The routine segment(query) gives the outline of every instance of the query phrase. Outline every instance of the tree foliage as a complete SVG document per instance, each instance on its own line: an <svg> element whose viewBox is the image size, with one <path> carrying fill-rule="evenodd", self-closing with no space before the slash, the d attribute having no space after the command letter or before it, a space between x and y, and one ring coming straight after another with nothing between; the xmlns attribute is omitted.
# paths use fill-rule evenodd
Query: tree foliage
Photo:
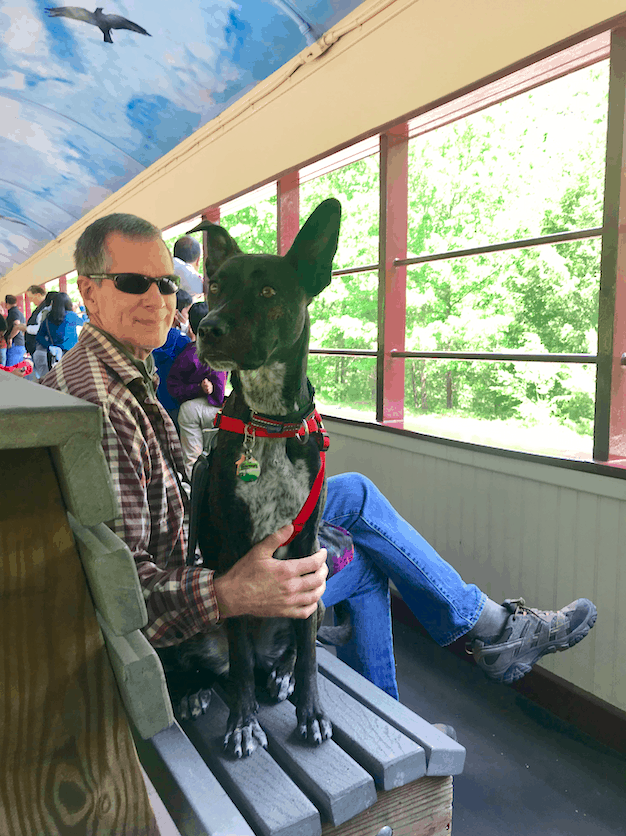
<svg viewBox="0 0 626 836"><path fill-rule="evenodd" d="M418 256L601 226L609 62L602 62L409 141L409 256ZM428 262L407 268L406 349L413 350L548 353L596 353L600 250L598 237L580 241ZM420 415L448 413L493 420L515 419L526 424L554 421L588 435L592 430L595 380L594 368L571 364L416 359L405 361L405 402L408 412ZM342 202L343 218L335 269L365 266L378 262L379 188L378 158L374 155L300 185L301 222L327 196L337 197ZM377 272L371 271L335 277L329 287L311 303L312 346L351 349L377 347ZM311 357L311 376L325 402L372 409L375 395L375 361L361 358ZM276 252L275 199L248 207L222 221L246 251Z"/></svg>

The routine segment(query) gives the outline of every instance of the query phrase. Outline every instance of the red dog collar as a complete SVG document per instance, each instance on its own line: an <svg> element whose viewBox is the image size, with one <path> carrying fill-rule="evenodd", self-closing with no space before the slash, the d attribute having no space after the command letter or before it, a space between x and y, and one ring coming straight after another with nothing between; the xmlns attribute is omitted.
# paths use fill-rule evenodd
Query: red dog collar
<svg viewBox="0 0 626 836"><path fill-rule="evenodd" d="M317 504L321 493L325 471L325 453L329 446L329 437L323 425L321 417L315 408L298 423L285 423L253 413L248 422L227 416L220 412L215 416L214 425L218 429L239 434L267 438L297 438L305 443L311 435L316 437L320 450L320 467L314 481L311 491L299 513L293 521L294 531L292 535L283 545L290 543L302 530Z"/></svg>

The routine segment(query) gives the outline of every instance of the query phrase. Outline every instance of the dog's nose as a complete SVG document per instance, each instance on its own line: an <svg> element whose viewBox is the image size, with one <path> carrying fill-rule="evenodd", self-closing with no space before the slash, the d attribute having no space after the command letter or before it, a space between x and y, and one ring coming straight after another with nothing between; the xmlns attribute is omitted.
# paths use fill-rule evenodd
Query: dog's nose
<svg viewBox="0 0 626 836"><path fill-rule="evenodd" d="M228 324L223 320L209 315L203 319L198 329L198 335L200 339L208 342L212 340L218 339L228 334L230 330Z"/></svg>

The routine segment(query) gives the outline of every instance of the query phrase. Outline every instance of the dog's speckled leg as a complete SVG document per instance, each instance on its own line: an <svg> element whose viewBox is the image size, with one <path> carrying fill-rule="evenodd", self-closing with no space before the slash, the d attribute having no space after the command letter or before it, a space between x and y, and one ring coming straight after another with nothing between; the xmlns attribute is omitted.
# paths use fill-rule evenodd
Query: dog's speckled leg
<svg viewBox="0 0 626 836"><path fill-rule="evenodd" d="M317 624L316 614L303 621L295 621L297 640L297 655L295 675L296 683L296 712L299 733L308 743L320 744L325 740L332 737L332 724L321 708L317 685L317 665L315 649L315 640Z"/></svg>
<svg viewBox="0 0 626 836"><path fill-rule="evenodd" d="M230 618L227 625L230 655L230 672L227 692L230 710L224 742L225 751L238 758L251 755L259 745L267 749L267 738L257 720L258 704L256 700L254 672L254 653L249 632L247 617Z"/></svg>
<svg viewBox="0 0 626 836"><path fill-rule="evenodd" d="M268 677L266 686L270 696L278 702L283 701L289 697L293 693L295 686L295 680L294 671L296 659L296 646L294 641L285 651L277 662Z"/></svg>

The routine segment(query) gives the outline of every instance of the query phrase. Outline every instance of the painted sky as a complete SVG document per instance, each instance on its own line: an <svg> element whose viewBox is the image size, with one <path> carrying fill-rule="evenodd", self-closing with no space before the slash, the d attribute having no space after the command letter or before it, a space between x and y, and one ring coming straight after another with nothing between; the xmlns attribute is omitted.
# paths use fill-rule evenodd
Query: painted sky
<svg viewBox="0 0 626 836"><path fill-rule="evenodd" d="M102 14L123 16L147 31L150 36L125 29L111 29L112 43L107 43L99 26L64 16L51 16L45 9L60 8L47 0L32 0L24 3L0 2L0 276L19 264L159 158L296 55L358 5L358 0L225 0L131 0L103 5ZM80 7L93 14L95 6L90 6Z"/></svg>

